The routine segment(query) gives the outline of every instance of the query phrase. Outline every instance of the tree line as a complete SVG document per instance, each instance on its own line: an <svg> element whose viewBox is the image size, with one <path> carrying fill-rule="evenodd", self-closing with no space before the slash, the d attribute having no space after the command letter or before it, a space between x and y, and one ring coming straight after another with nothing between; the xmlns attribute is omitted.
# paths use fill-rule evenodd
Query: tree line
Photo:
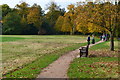
<svg viewBox="0 0 120 80"><path fill-rule="evenodd" d="M120 25L118 19L119 21L119 14L118 14L120 10L119 6L120 2L116 5L109 2L99 2L95 3L91 2L84 3L86 2L79 2L75 5L72 4L67 6L68 11L66 12L64 8L62 10L55 2L51 2L48 6L47 8L49 11L45 14L40 5L35 4L30 7L29 3L23 2L21 4L17 4L13 9L11 8L6 4L1 5L2 9L3 28L3 34L54 34L58 33L59 34L63 33L70 34L74 34L78 32L80 32L84 34L89 33L93 33L97 32L101 33L106 32L113 32L110 30L115 30L112 28L116 28L118 24L119 25Z"/></svg>
<svg viewBox="0 0 120 80"><path fill-rule="evenodd" d="M20 3L22 4L18 4L14 7L16 8L11 8L6 4L1 5L2 9L2 17L3 21L2 19L3 24L2 29L3 29L2 32L4 34L55 34L56 32L54 28L58 17L61 16L63 16L65 12L65 9L64 8L62 9L58 6L57 5L55 2L51 2L48 6L47 9L50 11L46 13L48 14L45 14L45 13L42 9L40 5L35 4L31 6L28 3L24 2Z"/></svg>
<svg viewBox="0 0 120 80"><path fill-rule="evenodd" d="M72 5L72 4L68 6L68 10L70 10L63 15L65 16L60 16L57 21L55 27L56 27L58 31L69 32L71 33L69 34L75 34L75 32L81 32L85 34L88 33L98 33L109 34L110 36L110 50L114 51L114 37L120 35L120 31L119 33L120 27L120 2L111 3L109 2L86 2L88 3L84 2L78 2L77 5Z"/></svg>
<svg viewBox="0 0 120 80"><path fill-rule="evenodd" d="M66 10L63 8L61 8L54 2L49 3L47 7L48 12L46 14L42 9L40 5L35 4L31 6L28 3L24 2L21 3L16 5L15 8L11 8L6 4L1 5L2 9L2 25L3 23L2 29L2 33L5 34L22 34L20 35L27 34L68 34L72 34L70 35L79 34L98 33L103 33L108 34L110 35L111 45L111 50L114 50L114 36L116 36L120 35L120 31L119 33L120 27L119 28L120 24L120 1L118 2L113 2L115 3L107 2L78 2L75 4L71 4L67 6L68 11L64 11Z"/></svg>

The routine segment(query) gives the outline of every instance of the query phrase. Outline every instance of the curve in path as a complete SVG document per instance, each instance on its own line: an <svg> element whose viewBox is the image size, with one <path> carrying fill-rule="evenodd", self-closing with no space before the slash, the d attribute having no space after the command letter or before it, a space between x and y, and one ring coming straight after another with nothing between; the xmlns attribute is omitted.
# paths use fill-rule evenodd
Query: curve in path
<svg viewBox="0 0 120 80"><path fill-rule="evenodd" d="M62 56L55 61L47 67L42 70L40 74L39 74L37 78L68 78L67 73L68 67L69 69L69 63L70 65L71 61L73 61L74 58L79 57L78 54L79 56L79 49L76 49L76 50L69 52L66 54ZM104 41L100 41L98 42L94 43L96 44L91 44L90 47L92 46L100 43Z"/></svg>

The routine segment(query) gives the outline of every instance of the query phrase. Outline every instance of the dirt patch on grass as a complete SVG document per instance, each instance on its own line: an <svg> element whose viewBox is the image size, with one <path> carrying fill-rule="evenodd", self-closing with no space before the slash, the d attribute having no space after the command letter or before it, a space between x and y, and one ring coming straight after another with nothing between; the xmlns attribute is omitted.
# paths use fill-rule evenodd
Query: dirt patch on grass
<svg viewBox="0 0 120 80"><path fill-rule="evenodd" d="M114 51L104 50L97 50L95 51L89 51L90 55L89 53L89 57L118 57L118 51Z"/></svg>
<svg viewBox="0 0 120 80"><path fill-rule="evenodd" d="M103 65L103 64L108 67L109 67L113 66L111 67L118 66L118 61L112 61L110 62L95 62L93 65L99 64L97 65Z"/></svg>
<svg viewBox="0 0 120 80"><path fill-rule="evenodd" d="M102 77L106 76L106 78L112 78L110 77L114 78L118 78L120 73L120 71L118 69L118 61L111 61L109 62L96 62L92 64L91 63L92 68L97 70L96 74L97 73L99 73L99 77L97 78ZM92 66L93 65L95 66Z"/></svg>
<svg viewBox="0 0 120 80"><path fill-rule="evenodd" d="M22 66L24 64L29 63L35 60L37 58L33 57L21 57L13 60L12 59L7 61L4 63L3 64L3 74L2 72L3 75L12 70L18 67L18 66Z"/></svg>

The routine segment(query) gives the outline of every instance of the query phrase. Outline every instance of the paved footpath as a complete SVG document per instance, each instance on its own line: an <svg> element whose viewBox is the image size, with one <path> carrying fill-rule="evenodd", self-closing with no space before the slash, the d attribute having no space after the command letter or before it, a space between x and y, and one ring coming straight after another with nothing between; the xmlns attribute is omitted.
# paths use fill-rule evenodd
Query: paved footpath
<svg viewBox="0 0 120 80"><path fill-rule="evenodd" d="M76 59L74 58L79 57L79 49L76 49L76 50L69 52L59 58L47 67L43 69L41 73L39 74L37 78L68 78L67 73L68 67L69 69L69 64L72 63L70 62L74 60L72 59ZM100 41L98 42L94 43L96 44L91 44L90 47L92 46L100 43L104 41Z"/></svg>

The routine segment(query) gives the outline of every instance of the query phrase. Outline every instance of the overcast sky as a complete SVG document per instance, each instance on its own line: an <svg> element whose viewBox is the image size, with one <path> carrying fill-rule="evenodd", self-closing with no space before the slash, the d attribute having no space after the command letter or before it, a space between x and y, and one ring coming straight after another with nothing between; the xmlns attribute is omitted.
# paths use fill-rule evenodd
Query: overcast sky
<svg viewBox="0 0 120 80"><path fill-rule="evenodd" d="M61 5L61 8L65 8L70 4L75 4L76 2L85 1L87 1L85 0L0 0L0 5L4 4L8 4L11 8L14 8L16 4L20 4L21 1L23 1L27 2L30 6L34 4L35 3L36 3L41 6L44 11L46 9L46 5L52 1L56 2L58 4L56 5ZM90 1L94 1L96 0L86 0L88 1L92 2ZM103 0L99 0L97 1L101 1ZM116 0L118 1L120 1L120 0ZM111 0L114 1L115 1L115 0ZM108 0L104 0L106 1Z"/></svg>
<svg viewBox="0 0 120 80"><path fill-rule="evenodd" d="M46 4L47 4L52 1L56 2L59 6L60 4L62 9L63 8L67 7L67 5L71 4L75 4L76 2L85 1L83 0L0 0L0 5L4 4L8 4L11 8L14 8L16 4L20 4L21 1L23 1L27 2L30 6L34 4L35 3L39 4L43 9L44 11L46 8Z"/></svg>

